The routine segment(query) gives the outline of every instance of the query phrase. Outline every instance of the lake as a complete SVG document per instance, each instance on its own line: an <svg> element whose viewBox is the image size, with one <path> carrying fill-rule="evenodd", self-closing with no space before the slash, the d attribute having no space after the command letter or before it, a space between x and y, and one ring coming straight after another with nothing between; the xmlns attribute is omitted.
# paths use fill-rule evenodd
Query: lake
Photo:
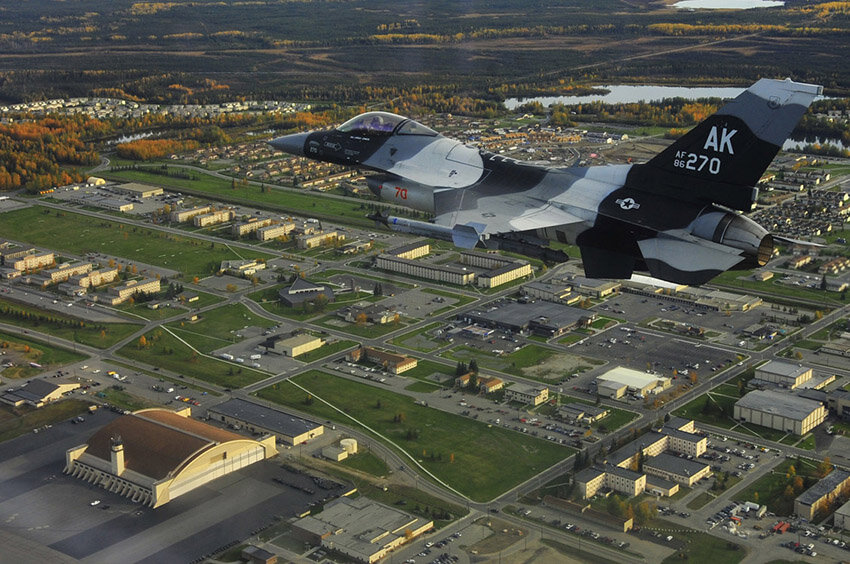
<svg viewBox="0 0 850 564"><path fill-rule="evenodd" d="M620 103L648 102L677 97L692 99L713 97L718 98L730 99L739 95L746 88L736 87L689 87L642 85L604 85L592 87L608 90L609 94L597 95L536 97L528 98L507 98L504 103L507 109L512 110L528 102L537 101L547 107L553 104L580 104L598 101L611 104Z"/></svg>
<svg viewBox="0 0 850 564"><path fill-rule="evenodd" d="M784 6L784 1L772 0L682 0L672 5L676 8L681 9L731 9L735 10Z"/></svg>

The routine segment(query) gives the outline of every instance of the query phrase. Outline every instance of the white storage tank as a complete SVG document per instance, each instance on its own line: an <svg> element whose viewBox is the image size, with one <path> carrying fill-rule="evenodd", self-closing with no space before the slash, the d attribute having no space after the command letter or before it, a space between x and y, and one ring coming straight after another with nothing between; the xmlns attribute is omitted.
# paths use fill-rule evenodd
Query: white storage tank
<svg viewBox="0 0 850 564"><path fill-rule="evenodd" d="M356 439L350 438L345 438L340 441L340 446L349 454L357 454L357 443Z"/></svg>

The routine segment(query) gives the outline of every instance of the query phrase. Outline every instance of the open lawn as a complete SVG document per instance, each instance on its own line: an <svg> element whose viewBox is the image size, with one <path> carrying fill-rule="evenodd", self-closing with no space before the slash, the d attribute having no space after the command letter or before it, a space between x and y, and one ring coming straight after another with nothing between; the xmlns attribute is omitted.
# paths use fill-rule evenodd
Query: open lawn
<svg viewBox="0 0 850 564"><path fill-rule="evenodd" d="M698 564L735 564L743 560L747 553L746 549L731 540L718 538L705 532L692 529L685 529L680 525L662 520L657 520L653 523L653 527L663 530L669 530L676 541L684 542L684 546L662 561L662 564L671 564L685 561Z"/></svg>
<svg viewBox="0 0 850 564"><path fill-rule="evenodd" d="M266 328L276 325L275 321L260 316L252 312L244 305L237 303L226 305L204 312L196 322L176 321L167 325L170 329L197 349L208 354L217 349L242 340L241 330L247 326Z"/></svg>
<svg viewBox="0 0 850 564"><path fill-rule="evenodd" d="M167 332L158 329L145 333L146 345L141 348L137 342L130 343L119 350L118 354L127 358L166 369L174 373L231 389L239 388L263 379L269 375L247 367L233 364L200 355L194 352L187 346Z"/></svg>
<svg viewBox="0 0 850 564"><path fill-rule="evenodd" d="M815 464L808 460L796 459L784 459L775 468L736 494L734 498L737 501L754 501L768 506L768 510L773 512L778 516L791 516L794 512L794 500L801 492L810 487L817 481L816 474L817 469ZM790 472L793 466L794 471Z"/></svg>
<svg viewBox="0 0 850 564"><path fill-rule="evenodd" d="M442 323L436 322L422 327L416 330L399 336L392 339L391 343L424 352L429 352L440 347L441 343L437 342L424 334L428 332L432 331L442 326Z"/></svg>
<svg viewBox="0 0 850 564"><path fill-rule="evenodd" d="M389 469L388 465L380 458L369 451L361 451L354 455L348 457L340 463L343 465L378 477L387 476Z"/></svg>
<svg viewBox="0 0 850 564"><path fill-rule="evenodd" d="M96 348L108 348L143 327L133 323L95 323L50 310L41 309L5 299L0 299L0 309L4 323L22 327Z"/></svg>
<svg viewBox="0 0 850 564"><path fill-rule="evenodd" d="M448 387L453 387L456 369L456 366L452 366L427 360L418 360L416 368L405 371L401 377L417 379L429 384L438 383Z"/></svg>
<svg viewBox="0 0 850 564"><path fill-rule="evenodd" d="M99 391L104 395L100 397L110 404L125 410L133 411L153 407L160 407L162 406L144 398L131 394L125 390L123 386L117 385L113 385Z"/></svg>
<svg viewBox="0 0 850 564"><path fill-rule="evenodd" d="M3 378L14 378L18 379L29 378L45 371L67 364L88 358L88 356L50 345L45 342L8 333L0 332L0 346L4 353L4 362L11 362L15 365L5 368L2 372ZM29 363L38 363L42 368L32 367Z"/></svg>
<svg viewBox="0 0 850 564"><path fill-rule="evenodd" d="M378 388L311 370L292 379L306 389L307 393L284 382L258 392L260 397L310 413L318 417L353 424L351 420L325 403L337 408L391 440L439 478L471 498L480 501L489 500L571 454L573 450L496 427L489 428L485 423L414 404L414 399Z"/></svg>
<svg viewBox="0 0 850 564"><path fill-rule="evenodd" d="M316 324L330 329L334 329L345 332L349 334L367 339L377 338L404 327L407 323L401 319L383 324L376 324L368 323L364 324L352 323L346 321L336 315L328 315L315 321Z"/></svg>
<svg viewBox="0 0 850 564"><path fill-rule="evenodd" d="M506 354L496 355L490 352L477 349L464 345L455 347L439 355L455 361L468 362L474 358L477 362L479 367L549 383L574 372L579 363L573 362L577 357L563 353L559 353L551 349L534 344L528 344L517 351Z"/></svg>
<svg viewBox="0 0 850 564"><path fill-rule="evenodd" d="M369 212L362 203L352 199L348 201L327 197L315 192L272 189L267 192L261 192L260 187L252 185L243 187L237 184L237 188L233 190L231 181L201 174L197 180L179 178L150 173L140 168L136 170L115 171L104 174L107 178L111 178L149 183L203 196L212 196L221 201L246 204L272 210L338 221L342 220L349 224L354 224L369 228L374 228L374 222L365 218Z"/></svg>
<svg viewBox="0 0 850 564"><path fill-rule="evenodd" d="M16 408L0 404L0 442L8 440L46 425L54 425L73 417L88 412L89 402L76 399L65 399L37 409L27 406Z"/></svg>
<svg viewBox="0 0 850 564"><path fill-rule="evenodd" d="M179 271L187 278L207 276L219 269L221 261L244 258L260 258L269 259L274 257L264 252L240 250L239 255L224 244L210 243L192 237L175 235L154 229L139 227L114 220L95 218L72 212L53 210L36 205L0 214L0 237L23 241L59 251L83 256L90 252L105 253Z"/></svg>

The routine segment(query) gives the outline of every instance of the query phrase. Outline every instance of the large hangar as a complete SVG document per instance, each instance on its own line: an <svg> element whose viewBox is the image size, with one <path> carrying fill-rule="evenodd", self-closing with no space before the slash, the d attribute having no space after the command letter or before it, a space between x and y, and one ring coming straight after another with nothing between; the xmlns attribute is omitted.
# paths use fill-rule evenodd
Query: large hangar
<svg viewBox="0 0 850 564"><path fill-rule="evenodd" d="M155 408L142 410L117 418L94 433L87 443L70 449L66 453L66 473L153 507L158 507L177 497L220 477L277 454L274 437L270 435L256 441L190 418L188 408L178 412Z"/></svg>

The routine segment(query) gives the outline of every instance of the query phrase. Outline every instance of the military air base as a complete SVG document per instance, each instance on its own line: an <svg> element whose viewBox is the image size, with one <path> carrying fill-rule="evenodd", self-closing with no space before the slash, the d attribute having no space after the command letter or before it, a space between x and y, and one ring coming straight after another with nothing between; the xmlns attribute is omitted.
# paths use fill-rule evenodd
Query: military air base
<svg viewBox="0 0 850 564"><path fill-rule="evenodd" d="M71 7L42 0L14 8L0 28L0 522L0 562L413 562L437 564L499 562L837 562L850 560L850 255L849 81L840 63L847 27L845 3L773 2L617 2L608 12L581 0L529 10L513 1L477 9L416 2L404 7L364 3L117 3L110 15L97 0ZM306 31L328 28L323 40Z"/></svg>

